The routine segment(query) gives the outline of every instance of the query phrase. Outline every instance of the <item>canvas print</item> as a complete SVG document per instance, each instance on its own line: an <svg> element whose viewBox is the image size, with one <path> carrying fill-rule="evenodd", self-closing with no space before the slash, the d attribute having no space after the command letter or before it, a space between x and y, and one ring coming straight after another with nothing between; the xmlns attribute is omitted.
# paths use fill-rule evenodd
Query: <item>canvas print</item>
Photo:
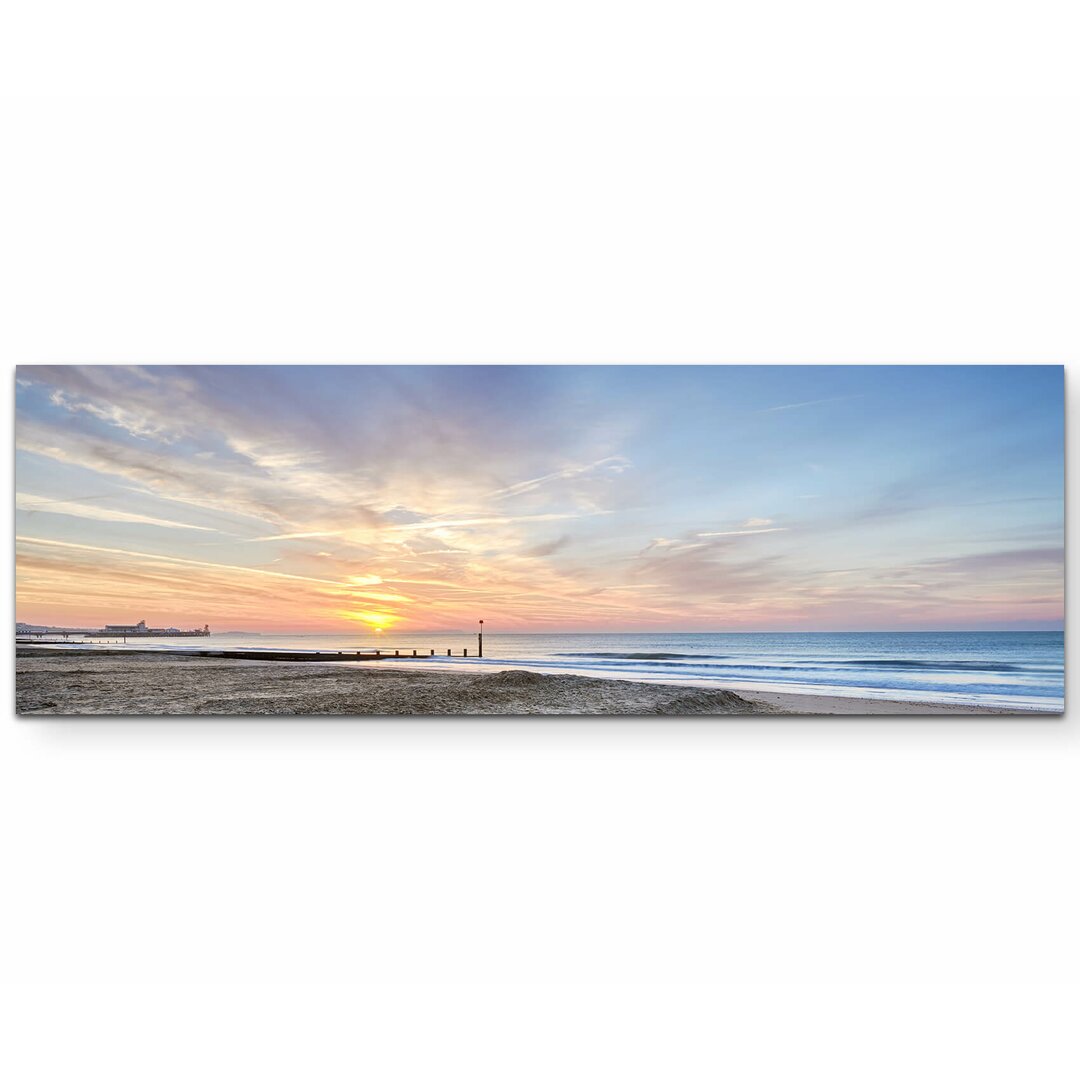
<svg viewBox="0 0 1080 1080"><path fill-rule="evenodd" d="M619 365L23 366L16 370L16 711L23 715L355 716L524 715L738 716L920 714L1054 715L1064 708L1064 372L1061 366L783 366Z"/></svg>

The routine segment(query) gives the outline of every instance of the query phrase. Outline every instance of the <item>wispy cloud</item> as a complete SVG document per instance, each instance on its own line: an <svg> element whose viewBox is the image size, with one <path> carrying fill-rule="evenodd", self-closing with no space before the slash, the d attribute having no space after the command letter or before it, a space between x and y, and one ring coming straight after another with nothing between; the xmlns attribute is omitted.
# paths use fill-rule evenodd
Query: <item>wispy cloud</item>
<svg viewBox="0 0 1080 1080"><path fill-rule="evenodd" d="M16 508L31 513L45 513L90 519L98 521L148 525L173 529L186 529L211 532L217 531L208 527L98 506L79 500L58 500L26 493L16 493Z"/></svg>
<svg viewBox="0 0 1080 1080"><path fill-rule="evenodd" d="M436 519L393 526L393 532L419 532L442 529L464 528L491 525L550 522L576 519L609 511L597 511L592 515L584 515L580 513L557 513L526 515L492 515L468 518L446 519Z"/></svg>
<svg viewBox="0 0 1080 1080"><path fill-rule="evenodd" d="M854 400L865 396L861 394L852 394L820 399L816 399L779 405L757 410L760 413L779 412L844 401Z"/></svg>
<svg viewBox="0 0 1080 1080"><path fill-rule="evenodd" d="M704 538L735 536L741 536L790 531L785 527L773 527L769 528L741 529L722 531L699 532L695 535Z"/></svg>
<svg viewBox="0 0 1080 1080"><path fill-rule="evenodd" d="M587 464L569 465L559 470L513 484L490 493L491 498L499 500L530 492L557 481L573 479L603 470L615 475L630 467L628 459L617 456L609 456Z"/></svg>
<svg viewBox="0 0 1080 1080"><path fill-rule="evenodd" d="M26 544L120 556L139 560L228 571L244 574L312 582L329 585L340 585L336 581L253 567L225 564L154 553L115 548L17 535L16 542Z"/></svg>
<svg viewBox="0 0 1080 1080"><path fill-rule="evenodd" d="M300 539L327 537L338 536L342 535L342 530L335 530L331 531L320 531L285 533L259 537L250 538L245 542L254 543Z"/></svg>

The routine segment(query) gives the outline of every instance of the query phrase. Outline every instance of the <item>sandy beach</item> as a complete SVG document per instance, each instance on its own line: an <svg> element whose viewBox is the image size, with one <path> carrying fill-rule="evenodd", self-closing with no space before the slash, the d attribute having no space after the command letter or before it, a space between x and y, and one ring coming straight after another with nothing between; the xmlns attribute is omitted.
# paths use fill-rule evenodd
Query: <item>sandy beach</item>
<svg viewBox="0 0 1080 1080"><path fill-rule="evenodd" d="M744 692L511 670L485 674L392 670L382 667L201 658L145 652L123 655L90 651L46 652L30 648L16 650L16 712L20 715L94 715L315 716L490 715L762 716L773 715L1040 715L994 709L762 691Z"/></svg>

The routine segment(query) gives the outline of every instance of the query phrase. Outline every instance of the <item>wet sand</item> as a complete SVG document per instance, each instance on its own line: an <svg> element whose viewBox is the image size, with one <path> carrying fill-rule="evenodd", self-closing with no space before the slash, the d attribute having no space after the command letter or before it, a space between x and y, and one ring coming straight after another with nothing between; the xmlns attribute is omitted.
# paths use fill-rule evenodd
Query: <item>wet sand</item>
<svg viewBox="0 0 1080 1080"><path fill-rule="evenodd" d="M125 715L288 716L311 715L397 716L408 715L624 715L628 716L761 715L1045 715L951 705L935 705L760 691L735 693L724 690L511 670L488 674L394 670L384 667L201 658L170 654L80 651L48 652L32 648L16 649L16 712L21 715Z"/></svg>

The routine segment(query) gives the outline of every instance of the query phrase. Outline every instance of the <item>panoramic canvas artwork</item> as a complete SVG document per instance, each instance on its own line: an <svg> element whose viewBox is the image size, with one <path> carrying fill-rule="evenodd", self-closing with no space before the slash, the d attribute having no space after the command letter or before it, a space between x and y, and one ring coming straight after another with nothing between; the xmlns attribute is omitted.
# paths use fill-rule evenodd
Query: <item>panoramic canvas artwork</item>
<svg viewBox="0 0 1080 1080"><path fill-rule="evenodd" d="M1064 372L1061 366L398 366L102 366L22 366L16 372L16 711L25 715L691 715L1054 714L1064 708Z"/></svg>

